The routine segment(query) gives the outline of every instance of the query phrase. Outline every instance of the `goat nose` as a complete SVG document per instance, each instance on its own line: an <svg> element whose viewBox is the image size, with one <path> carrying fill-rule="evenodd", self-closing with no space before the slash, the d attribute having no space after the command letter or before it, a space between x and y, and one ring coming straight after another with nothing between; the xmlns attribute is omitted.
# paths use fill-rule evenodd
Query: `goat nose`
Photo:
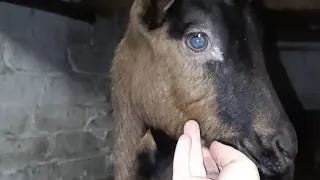
<svg viewBox="0 0 320 180"><path fill-rule="evenodd" d="M276 150L277 148L281 154L286 157L292 160L296 157L298 149L297 146L297 141L295 136L291 136L282 135L275 137L273 144Z"/></svg>

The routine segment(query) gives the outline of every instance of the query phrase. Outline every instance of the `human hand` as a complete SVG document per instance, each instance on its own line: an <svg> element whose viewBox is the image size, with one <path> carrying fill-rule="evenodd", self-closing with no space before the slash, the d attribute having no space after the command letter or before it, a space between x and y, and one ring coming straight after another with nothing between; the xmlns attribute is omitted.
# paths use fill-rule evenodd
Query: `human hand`
<svg viewBox="0 0 320 180"><path fill-rule="evenodd" d="M191 120L186 123L184 127L184 133L179 139L176 148L174 157L173 168L173 180L245 180L259 180L259 174L257 168L254 163L241 152L229 146L220 143L215 141L211 145L209 149L201 147L201 143L200 132L197 122Z"/></svg>

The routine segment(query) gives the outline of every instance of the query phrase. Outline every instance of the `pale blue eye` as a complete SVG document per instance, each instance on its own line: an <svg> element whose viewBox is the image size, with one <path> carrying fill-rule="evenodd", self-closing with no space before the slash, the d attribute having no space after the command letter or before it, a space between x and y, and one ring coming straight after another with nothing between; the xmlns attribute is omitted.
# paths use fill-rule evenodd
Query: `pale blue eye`
<svg viewBox="0 0 320 180"><path fill-rule="evenodd" d="M206 48L207 44L207 39L205 34L203 33L192 33L189 37L188 43L191 49L196 50L201 50L205 48Z"/></svg>

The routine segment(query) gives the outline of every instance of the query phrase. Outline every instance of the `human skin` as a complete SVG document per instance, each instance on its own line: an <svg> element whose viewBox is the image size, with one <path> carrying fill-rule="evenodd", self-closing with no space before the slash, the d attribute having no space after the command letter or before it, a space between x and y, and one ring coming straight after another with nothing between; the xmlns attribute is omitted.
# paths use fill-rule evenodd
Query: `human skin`
<svg viewBox="0 0 320 180"><path fill-rule="evenodd" d="M209 149L202 147L201 142L199 125L196 121L190 120L185 124L184 129L184 134L181 135L178 141L175 152L173 166L173 180L245 180L260 180L258 170L254 163L247 157L239 151L231 147L216 141L212 143Z"/></svg>

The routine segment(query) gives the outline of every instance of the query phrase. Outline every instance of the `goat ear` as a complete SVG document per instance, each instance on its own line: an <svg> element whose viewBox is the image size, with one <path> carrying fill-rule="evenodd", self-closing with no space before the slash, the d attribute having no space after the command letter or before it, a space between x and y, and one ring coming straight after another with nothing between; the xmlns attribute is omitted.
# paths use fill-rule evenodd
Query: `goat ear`
<svg viewBox="0 0 320 180"><path fill-rule="evenodd" d="M145 23L149 26L149 29L153 29L158 27L162 25L164 21L167 14L168 9L170 8L175 1L176 0L145 0L146 4L145 2L144 8L145 10L143 14L143 19Z"/></svg>

